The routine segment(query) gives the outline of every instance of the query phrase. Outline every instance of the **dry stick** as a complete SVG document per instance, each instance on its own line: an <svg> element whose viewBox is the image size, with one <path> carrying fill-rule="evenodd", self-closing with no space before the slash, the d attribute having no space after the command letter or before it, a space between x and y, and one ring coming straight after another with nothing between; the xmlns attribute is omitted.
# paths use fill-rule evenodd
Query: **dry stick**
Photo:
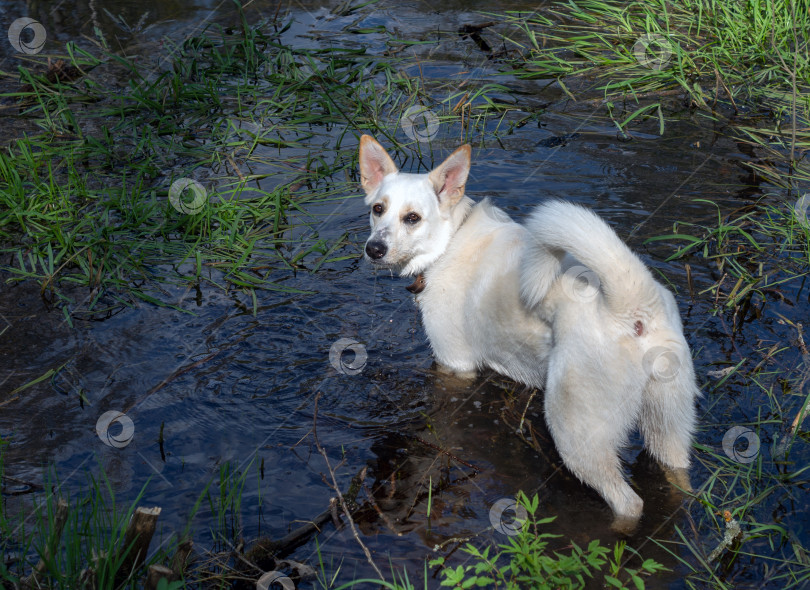
<svg viewBox="0 0 810 590"><path fill-rule="evenodd" d="M53 529L51 537L44 549L43 554L30 575L21 581L21 589L39 587L39 575L45 571L48 562L52 560L56 549L60 541L63 530L67 520L69 507L67 502L59 498L53 522Z"/></svg>
<svg viewBox="0 0 810 590"><path fill-rule="evenodd" d="M256 542L254 546L246 552L242 561L261 572L261 568L256 565L268 562L275 563L276 559L286 557L296 548L303 544L314 534L320 532L321 526L332 519L332 504L330 500L330 507L310 521L285 536L277 541L267 538L263 538ZM363 467L353 479L344 497L348 504L354 505L356 497L360 489L360 484L365 478L368 467Z"/></svg>
<svg viewBox="0 0 810 590"><path fill-rule="evenodd" d="M691 267L688 263L684 264L686 274L687 284L691 299L694 301L696 300L695 291L691 271Z"/></svg>
<svg viewBox="0 0 810 590"><path fill-rule="evenodd" d="M792 423L790 430L791 433L794 437L803 421L807 416L810 412L810 404L808 399L800 410L797 414Z"/></svg>
<svg viewBox="0 0 810 590"><path fill-rule="evenodd" d="M245 177L244 177L236 163L231 154L226 154L226 156L231 165L233 169L237 174L242 182L245 182Z"/></svg>
<svg viewBox="0 0 810 590"><path fill-rule="evenodd" d="M128 579L130 575L141 567L145 561L149 546L156 527L157 520L161 511L161 507L148 508L138 507L135 511L127 528L123 545L119 549L119 559L121 559L121 565L116 574L115 586L119 586Z"/></svg>
<svg viewBox="0 0 810 590"><path fill-rule="evenodd" d="M178 546L171 563L171 568L175 575L182 579L188 558L193 548L193 543L191 539L184 539Z"/></svg>
<svg viewBox="0 0 810 590"><path fill-rule="evenodd" d="M803 324L800 322L796 322L796 328L798 333L797 337L799 346L801 351L804 356L810 354L807 347L803 337Z"/></svg>
<svg viewBox="0 0 810 590"><path fill-rule="evenodd" d="M323 392L318 392L315 399L313 421L313 437L317 448L319 452L323 457L325 461L327 469L332 480L332 486L337 496L353 534L356 540L362 549L369 563L378 575L380 580L385 579L382 573L373 561L370 552L361 540L349 509L337 483L336 476L332 469L327 455L320 443L317 434L317 424L318 404Z"/></svg>
<svg viewBox="0 0 810 590"><path fill-rule="evenodd" d="M525 420L525 416L538 390L534 388L530 396L522 413L518 429L521 433L522 431Z"/></svg>

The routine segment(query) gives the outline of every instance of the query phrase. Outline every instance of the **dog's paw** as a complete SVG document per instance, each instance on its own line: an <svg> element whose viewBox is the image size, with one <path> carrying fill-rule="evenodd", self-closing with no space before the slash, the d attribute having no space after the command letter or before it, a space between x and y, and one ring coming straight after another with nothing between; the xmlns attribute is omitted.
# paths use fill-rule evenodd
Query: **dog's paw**
<svg viewBox="0 0 810 590"><path fill-rule="evenodd" d="M664 468L665 476L668 482L676 488L687 493L692 493L693 491L691 484L688 470L683 468Z"/></svg>
<svg viewBox="0 0 810 590"><path fill-rule="evenodd" d="M621 505L616 507L614 514L614 520L611 526L612 530L618 533L628 535L632 534L637 527L643 512L643 500L629 489Z"/></svg>
<svg viewBox="0 0 810 590"><path fill-rule="evenodd" d="M618 534L631 537L638 527L640 520L640 515L635 517L629 516L620 516L616 515L611 525L611 529Z"/></svg>
<svg viewBox="0 0 810 590"><path fill-rule="evenodd" d="M452 376L465 381L474 380L477 376L477 372L475 369L469 370L461 370L452 368L437 362L436 365L436 370L440 373Z"/></svg>

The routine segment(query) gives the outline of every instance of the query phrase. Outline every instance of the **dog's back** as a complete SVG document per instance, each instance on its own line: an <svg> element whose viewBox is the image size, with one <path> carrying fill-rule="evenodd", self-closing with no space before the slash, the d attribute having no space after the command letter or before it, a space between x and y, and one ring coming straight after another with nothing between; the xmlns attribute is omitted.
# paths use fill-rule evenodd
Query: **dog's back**
<svg viewBox="0 0 810 590"><path fill-rule="evenodd" d="M514 222L502 211L486 200L475 205L440 260L425 273L426 289L419 297L425 328L437 359L441 364L459 374L472 373L480 369L489 368L512 377L526 384L542 387L545 381L545 358L548 352L550 331L548 325L519 300L520 267L528 236L526 228Z"/></svg>

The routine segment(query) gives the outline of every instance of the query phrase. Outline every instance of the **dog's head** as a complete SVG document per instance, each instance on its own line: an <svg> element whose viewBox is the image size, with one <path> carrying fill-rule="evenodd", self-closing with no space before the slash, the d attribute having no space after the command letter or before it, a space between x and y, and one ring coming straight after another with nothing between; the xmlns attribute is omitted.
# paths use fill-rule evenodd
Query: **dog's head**
<svg viewBox="0 0 810 590"><path fill-rule="evenodd" d="M367 134L360 140L359 157L361 184L366 194L365 203L371 207L370 221L372 232L365 246L365 257L378 267L398 269L403 276L415 275L423 271L443 254L453 234L463 220L470 207L470 200L464 197L464 190L469 171L471 150L469 145L460 146L442 163L428 174L415 174L401 173L382 146Z"/></svg>

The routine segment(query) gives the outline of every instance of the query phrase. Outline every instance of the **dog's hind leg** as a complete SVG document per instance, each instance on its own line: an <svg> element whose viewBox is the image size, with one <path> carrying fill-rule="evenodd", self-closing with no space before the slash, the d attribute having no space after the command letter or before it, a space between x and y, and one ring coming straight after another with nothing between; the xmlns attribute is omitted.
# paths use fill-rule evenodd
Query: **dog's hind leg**
<svg viewBox="0 0 810 590"><path fill-rule="evenodd" d="M694 380L694 373L688 351L685 345L677 347L671 346L658 362L658 367L652 367L651 374L643 393L640 420L640 428L649 452L669 471L667 475L671 482L685 489L690 489L687 471L690 463L690 450L696 420L695 411L695 398L699 393Z"/></svg>
<svg viewBox="0 0 810 590"><path fill-rule="evenodd" d="M610 506L616 516L625 521L637 521L642 512L643 503L624 478L618 454L637 418L641 401L641 384L620 358L565 361L565 352L552 355L550 362L545 397L546 418L559 453L568 469L582 481L597 490ZM592 370L597 366L610 367L613 362L612 369L601 372Z"/></svg>

